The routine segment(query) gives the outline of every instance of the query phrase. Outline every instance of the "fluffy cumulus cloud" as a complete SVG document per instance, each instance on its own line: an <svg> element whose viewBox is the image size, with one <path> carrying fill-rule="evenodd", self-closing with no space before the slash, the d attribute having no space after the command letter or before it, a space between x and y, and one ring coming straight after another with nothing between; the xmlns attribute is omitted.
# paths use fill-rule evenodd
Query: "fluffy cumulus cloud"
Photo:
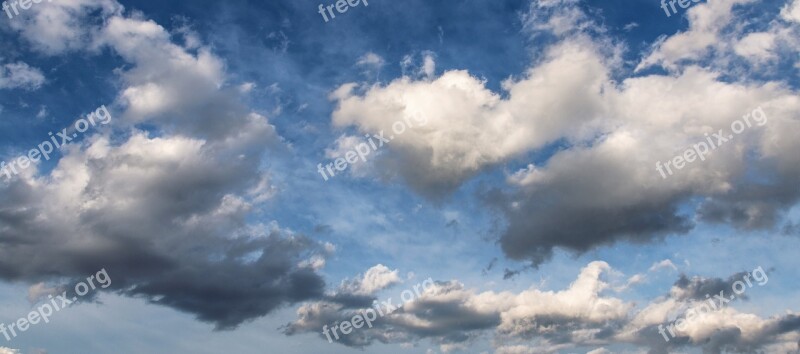
<svg viewBox="0 0 800 354"><path fill-rule="evenodd" d="M483 170L536 154L547 158L509 175L507 187L487 191L486 204L504 213L509 225L499 242L508 256L538 264L549 259L555 247L581 252L620 240L645 241L691 230L697 220L726 223L745 229L768 228L780 223L786 210L797 202L800 195L795 187L800 180L797 131L800 96L784 80L729 79L751 65L761 65L765 71L785 63L769 61L776 54L799 49L791 35L799 28L788 20L794 5L787 5L775 21L765 21L761 32L749 33L737 26L738 10L753 3L749 0L720 0L695 4L688 12L689 30L665 37L640 57L639 69L661 66L669 73L639 75L620 59L624 46L607 37L603 28L591 22L574 1L535 1L525 21L532 35L547 39L548 47L521 77L505 80L502 93L488 89L485 82L464 70L448 71L437 77L418 79L404 77L383 85L345 84L332 96L338 105L331 120L338 126L355 126L363 132L391 131L393 123L424 115L428 122L394 138L388 152L377 161L385 177L399 177L420 193L433 198L443 197ZM711 152L685 167L659 173L657 168L702 141ZM748 122L746 128L734 136L735 121ZM682 208L691 202L695 210Z"/></svg>
<svg viewBox="0 0 800 354"><path fill-rule="evenodd" d="M753 286L766 285L769 279L765 272L752 271L736 274L726 279L698 277L687 278L684 274L677 280L668 295L655 299L634 314L628 322L615 335L615 339L620 342L628 342L650 347L652 353L668 353L682 348L695 347L702 347L705 352L713 353L734 352L778 352L793 353L800 349L798 342L800 338L800 315L790 312L784 315L763 318L753 314L740 312L736 308L737 301L746 299L745 293L738 297L736 301L728 301L738 288L735 282L742 282L746 292L748 282ZM759 281L753 281L755 274ZM747 277L747 284L742 280Z"/></svg>
<svg viewBox="0 0 800 354"><path fill-rule="evenodd" d="M275 192L269 185L268 171L259 169L270 145L281 141L265 117L253 112L240 102L235 90L224 90L225 72L220 60L203 47L194 52L171 42L169 32L155 23L137 15L125 17L119 4L110 1L62 1L34 8L13 26L43 53L107 48L130 64L127 71L119 70L121 91L112 114L118 119L113 130L103 130L82 142L64 146L55 167L48 171L31 168L0 185L0 279L36 283L31 292L33 302L51 287L62 286L105 268L113 281L109 290L186 312L225 330L266 314L286 304L323 297L324 281L317 272L333 249L273 223L252 223L247 220L251 212ZM387 281L380 272L364 283L365 288L380 286ZM83 20L90 12L104 16L102 23L85 25ZM153 128L141 131L137 124L146 122Z"/></svg>
<svg viewBox="0 0 800 354"><path fill-rule="evenodd" d="M580 347L589 349L593 353L611 353L605 346L622 345L647 349L652 353L668 353L699 347L709 353L761 351L781 349L798 350L800 316L793 314L767 318L737 311L733 304L711 311L699 309L707 299L706 295L732 292L733 284L747 274L753 286L766 284L766 273L744 272L725 279L681 276L667 295L656 298L641 306L610 295L614 287L605 280L614 271L606 262L594 262L587 265L569 287L561 291L544 290L533 287L520 293L487 291L480 292L467 288L458 281L438 281L427 286L418 297L406 302L394 302L395 310L386 313L385 300L380 303L384 315L347 335L338 332L337 343L348 346L365 347L375 342L411 344L426 339L439 346L442 352L467 348L478 338L492 335L496 353L553 353ZM323 326L333 327L337 323L350 320L370 309L370 305L359 307L345 306L332 300L305 304L298 312L299 319L286 326L288 335L304 332L318 333L324 339ZM658 329L659 325L667 326L678 318L687 321L669 342L664 340ZM700 315L683 316L693 311Z"/></svg>
<svg viewBox="0 0 800 354"><path fill-rule="evenodd" d="M396 135L392 143L395 160L403 162L392 164L392 171L402 176L412 187L428 195L451 191L467 178L487 167L534 148L539 148L567 135L576 139L589 132L572 130L574 126L591 125L597 117L593 114L603 105L596 93L602 91L606 73L602 58L584 46L591 46L587 39L566 43L551 49L547 63L530 71L524 79L506 82L510 98L505 99L485 87L485 82L465 71L450 71L432 80L418 81L405 77L392 82L384 87L369 87L363 96L357 94L353 84L344 85L334 96L339 106L332 116L337 126L357 125L362 131L371 133L401 131L392 127L396 122L411 122L409 130ZM537 119L530 119L528 112L535 112ZM416 169L401 168L406 165L420 166Z"/></svg>

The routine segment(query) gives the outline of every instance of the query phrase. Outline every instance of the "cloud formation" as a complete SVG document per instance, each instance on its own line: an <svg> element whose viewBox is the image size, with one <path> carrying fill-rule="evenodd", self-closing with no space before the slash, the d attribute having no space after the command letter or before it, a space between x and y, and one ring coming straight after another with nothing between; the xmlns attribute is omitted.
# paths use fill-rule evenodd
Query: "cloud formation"
<svg viewBox="0 0 800 354"><path fill-rule="evenodd" d="M484 335L492 335L496 353L551 353L578 348L592 348L592 353L608 353L606 346L625 345L647 350L651 353L666 353L693 348L701 348L707 353L795 350L800 339L800 316L793 313L767 318L740 312L730 307L692 317L678 337L666 342L658 331L658 325L666 324L700 304L695 300L706 300L705 294L717 294L720 288L730 293L731 283L745 273L733 275L728 279L681 276L667 295L656 298L641 306L609 294L617 288L602 279L614 270L605 262L592 262L586 266L568 288L558 291L531 288L518 293L470 290L458 281L438 281L418 298L406 303L394 312L375 321L373 327L356 329L336 342L344 345L362 348L377 342L413 344L421 340L429 340L444 352L467 348ZM346 320L370 307L370 303L360 308L345 307L330 300L305 304L298 311L298 319L286 326L289 335L305 332L321 334L323 326Z"/></svg>
<svg viewBox="0 0 800 354"><path fill-rule="evenodd" d="M110 291L184 311L221 329L230 329L291 303L323 297L325 282L317 272L333 248L271 223L254 223L246 220L255 207L275 194L269 185L268 173L260 168L270 146L281 142L266 118L243 105L236 91L223 88L226 75L221 61L206 48L186 48L171 42L171 35L163 27L136 14L127 17L116 1L63 1L30 9L27 21L14 22L13 28L43 53L53 55L66 51L91 51L106 47L131 65L119 71L121 89L113 114L122 117L109 129L62 148L63 155L51 171L32 169L0 185L0 278L8 281L65 284L104 268L114 280ZM104 16L102 24L85 23L89 12ZM141 123L149 123L149 129L140 128Z"/></svg>
<svg viewBox="0 0 800 354"><path fill-rule="evenodd" d="M438 77L417 79L406 76L384 85L344 84L333 96L338 106L331 119L336 126L353 126L366 134L388 129L392 122L424 113L430 124L397 137L379 163L383 177L398 177L423 196L442 199L484 170L536 155L546 157L508 176L508 186L492 188L485 194L486 205L503 213L509 225L499 241L507 256L537 265L549 259L556 247L579 253L622 240L646 242L690 231L697 221L729 224L742 229L768 229L780 223L786 210L799 200L800 194L794 187L800 180L796 112L800 107L800 96L784 82L749 79L740 69L749 64L729 49L737 45L742 56L767 60L773 49L755 45L758 38L736 29L737 9L752 1L717 0L695 5L689 11L690 30L667 37L641 56L640 69L660 65L669 73L637 75L620 58L626 47L614 41L572 1L533 1L526 28L535 36L547 37L547 48L522 76L503 81L503 92L491 92L484 81L463 70L446 71ZM657 161L668 161L687 147L709 138L759 107L763 108L770 121L764 127L748 130L712 153L705 161L688 166L665 181L654 168ZM782 20L766 23L766 32L782 33L781 39L798 30L797 25ZM776 38L777 50L796 43ZM708 49L713 49L715 61L730 65L710 64ZM765 178L752 178L755 170ZM745 77L731 81L733 74Z"/></svg>

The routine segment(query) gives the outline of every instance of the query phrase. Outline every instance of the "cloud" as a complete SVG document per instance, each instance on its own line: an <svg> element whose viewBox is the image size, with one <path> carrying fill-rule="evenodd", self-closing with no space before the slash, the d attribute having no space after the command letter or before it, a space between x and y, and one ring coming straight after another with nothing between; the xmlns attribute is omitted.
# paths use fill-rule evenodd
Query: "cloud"
<svg viewBox="0 0 800 354"><path fill-rule="evenodd" d="M742 272L731 276L726 280L715 278L710 279L699 277L688 278L686 275L681 275L679 279L675 284L672 292L672 296L680 300L685 300L706 301L706 295L712 296L724 292L728 293L732 290L733 283L742 279L748 272ZM739 297L746 299L746 295L739 295Z"/></svg>
<svg viewBox="0 0 800 354"><path fill-rule="evenodd" d="M800 50L800 43L797 39L800 29L797 15L800 8L795 1L786 1L778 15L773 18L769 17L772 13L766 14L756 17L751 16L753 7L760 4L754 0L719 0L698 4L687 10L689 29L670 36L663 36L652 45L651 49L638 64L636 71L658 66L671 71L681 71L686 65L699 64L721 71L752 78L757 71L761 79L768 77L780 81L786 77L782 66L795 63L795 58Z"/></svg>
<svg viewBox="0 0 800 354"><path fill-rule="evenodd" d="M754 61L763 61L772 59L776 57L776 53L774 52L776 37L774 34L770 33L761 32L759 33L753 33L748 35L743 38L735 45L734 50L736 54Z"/></svg>
<svg viewBox="0 0 800 354"><path fill-rule="evenodd" d="M76 280L105 267L113 280L111 291L130 296L142 297L153 303L169 306L196 315L200 320L214 323L221 329L230 328L268 313L284 304L321 297L324 282L311 266L303 266L303 260L328 255L323 247L306 237L265 225L252 225L244 222L253 205L243 195L257 175L255 164L259 155L228 160L229 153L237 156L270 131L265 127L260 131L249 132L236 141L213 143L184 137L152 138L140 132L119 146L113 146L105 137L95 137L83 148L73 146L49 176L23 176L0 187L0 194L5 202L0 207L1 251L0 276L6 280L39 281L60 277Z"/></svg>
<svg viewBox="0 0 800 354"><path fill-rule="evenodd" d="M127 61L136 65L121 75L125 86L119 97L120 104L126 108L124 119L131 124L154 123L171 132L203 136L213 139L225 138L249 128L253 121L250 116L256 114L251 112L238 101L240 92L236 87L221 88L225 83L225 74L223 62L206 47L199 47L196 56L170 41L170 35L164 28L152 21L114 16L108 20L107 26L98 34L98 41L112 48Z"/></svg>
<svg viewBox="0 0 800 354"><path fill-rule="evenodd" d="M557 292L543 291L532 288L519 294L488 292L478 293L455 281L437 282L425 290L422 295L375 322L374 327L363 329L341 338L340 343L350 346L363 347L377 341L388 343L405 343L428 337L439 345L455 345L474 339L484 331L496 330L498 336L512 338L532 338L537 337L560 338L559 328L594 327L611 320L623 318L631 306L618 299L599 296L608 285L599 280L600 274L611 269L603 262L594 262L583 269L577 280L566 290ZM288 326L287 335L302 332L319 332L323 325L343 320L366 308L350 309L327 301L305 304L298 312L299 319Z"/></svg>
<svg viewBox="0 0 800 354"><path fill-rule="evenodd" d="M174 44L165 28L137 14L125 18L118 3L111 1L70 0L34 7L29 19L14 26L41 51L48 54L106 48L129 64L120 71L120 93L112 115L121 117L110 128L62 148L63 155L47 173L34 168L0 185L0 279L38 284L32 288L31 298L39 297L49 287L62 287L105 268L113 281L108 290L188 313L221 329L231 329L289 304L323 298L325 282L318 272L333 249L294 231L279 228L277 222L252 222L250 217L258 203L264 202L275 193L269 182L269 172L260 169L270 147L282 141L266 118L242 104L237 88L227 85L223 62L207 49L192 43L193 50ZM103 17L102 25L84 25L90 13ZM148 123L148 131L138 129L140 123Z"/></svg>
<svg viewBox="0 0 800 354"><path fill-rule="evenodd" d="M380 264L368 269L361 278L349 282L345 282L342 286L340 291L358 295L373 295L379 291L401 282L398 270L391 270L385 266Z"/></svg>
<svg viewBox="0 0 800 354"><path fill-rule="evenodd" d="M382 130L389 132L393 123L422 116L429 122L423 127L415 127L392 141L391 150L395 155L384 161L386 173L399 175L417 191L430 196L441 196L453 191L464 181L487 167L492 166L534 148L539 148L558 139L564 135L578 135L582 132L571 133L572 127L593 120L592 113L600 103L597 94L604 84L605 70L601 58L578 42L566 43L551 50L548 62L540 68L533 70L522 80L506 83L510 97L505 99L487 89L484 82L465 71L449 71L434 79L417 81L405 76L384 86L372 86L361 96L354 91L356 83L344 85L333 96L338 105L332 119L336 126L356 125L363 133L377 133ZM563 99L568 91L572 100ZM408 165L417 167L409 170Z"/></svg>
<svg viewBox="0 0 800 354"><path fill-rule="evenodd" d="M27 64L23 62L18 62L16 63L8 63L0 66L0 89L13 89L18 88L32 91L40 88L45 83L45 78L43 74L39 69L31 67Z"/></svg>
<svg viewBox="0 0 800 354"><path fill-rule="evenodd" d="M432 53L427 52L423 54L423 61L418 74L423 76L428 79L430 79L434 77L436 69L436 64L434 56Z"/></svg>
<svg viewBox="0 0 800 354"><path fill-rule="evenodd" d="M356 151L357 146L364 143L368 143L368 139L362 136L342 135L334 142L335 146L330 148L325 149L325 157L331 161L334 161L339 158L346 158L348 152ZM348 173L353 177L364 178L373 175L375 171L374 156L382 154L380 150L371 152L370 158L366 161L359 159L352 164L348 164L347 169ZM327 162L322 164L325 165L332 162Z"/></svg>
<svg viewBox="0 0 800 354"><path fill-rule="evenodd" d="M544 52L521 77L504 80L501 93L487 89L487 83L463 70L449 70L434 78L403 77L384 85L350 83L340 87L332 97L338 105L331 118L336 127L352 126L364 133L390 131L391 123L424 114L429 123L395 138L385 154L375 162L383 178L399 178L417 192L432 199L443 199L482 172L536 154L542 159L508 176L508 185L491 187L483 194L486 205L503 213L508 225L498 241L507 256L537 265L548 260L557 247L579 254L617 241L648 242L692 230L696 222L725 223L744 229L768 229L779 223L786 210L800 199L796 186L800 179L796 114L800 106L799 94L783 81L728 80L720 70L729 66L703 66L701 60L708 46L718 43L717 34L738 18L734 9L751 1L720 0L694 6L689 11L691 30L668 37L643 59L640 67L665 66L670 73L635 75L619 59L624 47L608 38L604 29L583 16L569 15L578 9L572 1L538 1L531 9L547 8L544 12L528 16L531 31L550 38ZM751 128L716 150L707 159L690 165L665 179L656 172L656 163L669 160L719 131L730 132L731 123L749 116L759 106L770 119L767 125ZM765 56L770 51L753 48L745 33L724 31L729 48L741 38L740 52L752 56ZM561 30L563 21L584 24L571 31ZM776 47L785 47L793 42L776 40ZM753 178L753 171L770 178ZM718 55L737 56L729 50Z"/></svg>
<svg viewBox="0 0 800 354"><path fill-rule="evenodd" d="M648 272L652 272L657 271L661 269L670 268L677 272L678 269L676 265L670 260L666 259L661 261L654 264L652 265Z"/></svg>
<svg viewBox="0 0 800 354"><path fill-rule="evenodd" d="M781 17L786 20L800 23L800 1L794 0L795 1L785 4L781 11Z"/></svg>
<svg viewBox="0 0 800 354"><path fill-rule="evenodd" d="M609 354L613 353L604 348L600 348L587 352L587 354Z"/></svg>
<svg viewBox="0 0 800 354"><path fill-rule="evenodd" d="M354 347L366 347L376 342L410 344L426 339L445 350L468 347L479 337L492 333L496 353L553 353L573 350L577 348L594 348L593 353L611 353L603 346L624 345L647 349L652 353L676 352L698 347L706 352L719 353L723 350L748 351L769 350L776 347L795 348L800 337L800 319L794 314L765 318L739 312L731 307L693 317L683 332L667 343L659 333L657 325L666 325L678 315L698 306L698 292L713 291L722 285L730 286L730 280L742 276L737 274L727 280L698 277L681 277L666 296L659 297L641 306L605 294L612 287L600 279L614 271L606 262L592 262L582 269L576 280L563 290L555 291L532 288L518 293L470 290L457 281L440 281L395 311L373 322L373 326L356 329L349 335L341 335L338 343ZM323 326L346 320L370 307L369 303L361 308L350 308L328 301L306 303L298 311L298 319L286 326L288 335L303 333L321 333Z"/></svg>
<svg viewBox="0 0 800 354"><path fill-rule="evenodd" d="M629 78L598 93L601 110L594 114L606 117L595 138L574 143L558 150L540 166L532 165L512 176L509 182L520 187L520 192L494 192L487 195L487 200L505 213L509 220L509 228L501 238L503 249L511 258L530 259L537 264L549 258L553 248L560 247L581 253L598 246L621 240L644 242L668 235L688 232L693 227L692 212L682 213L677 210L693 196L706 196L696 212L702 221L732 224L742 228L768 228L777 223L783 211L795 203L800 195L789 187L800 179L791 151L796 144L785 129L793 130L797 123L792 114L780 107L784 104L796 106L800 103L797 93L780 84L724 83L714 71L688 65L681 73L672 75L651 75ZM668 161L688 147L703 141L719 129L730 132L731 123L748 115L758 106L769 110L770 125L760 129L751 129L730 145L716 149L708 160L692 165L667 179L653 173L656 161ZM772 183L764 184L747 178L747 170L758 169L774 178Z"/></svg>
<svg viewBox="0 0 800 354"><path fill-rule="evenodd" d="M756 0L713 0L706 3L691 7L686 12L690 24L688 30L668 37L664 37L653 45L653 51L641 61L636 71L655 65L660 65L670 69L677 69L678 62L684 60L700 60L721 42L720 37L724 28L734 19L734 8L739 5L751 3Z"/></svg>
<svg viewBox="0 0 800 354"><path fill-rule="evenodd" d="M385 60L380 56L372 52L368 52L358 59L357 65L366 67L370 68L374 70L378 70L385 65Z"/></svg>
<svg viewBox="0 0 800 354"><path fill-rule="evenodd" d="M559 37L580 32L591 29L597 25L577 6L578 1L572 0L533 0L527 12L522 15L524 30L535 36L539 36L544 34Z"/></svg>
<svg viewBox="0 0 800 354"><path fill-rule="evenodd" d="M19 16L9 23L10 27L21 35L25 39L33 45L34 49L49 55L56 55L65 52L82 50L93 44L94 32L98 29L89 18L96 11L103 17L121 14L125 10L123 6L114 0L64 0L54 4L50 2L41 6L34 6L27 10L20 12Z"/></svg>
<svg viewBox="0 0 800 354"><path fill-rule="evenodd" d="M33 285L29 287L28 292L27 299L31 304L35 304L49 295L55 296L61 294L65 289L54 287L48 287L45 283L41 282Z"/></svg>

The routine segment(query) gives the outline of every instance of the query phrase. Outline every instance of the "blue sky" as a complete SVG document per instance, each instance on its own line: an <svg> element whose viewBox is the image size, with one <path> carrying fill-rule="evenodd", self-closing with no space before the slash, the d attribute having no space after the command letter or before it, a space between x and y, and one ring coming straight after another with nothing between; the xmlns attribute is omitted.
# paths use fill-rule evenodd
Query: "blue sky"
<svg viewBox="0 0 800 354"><path fill-rule="evenodd" d="M800 348L796 250L800 243L799 141L800 1L716 0L693 2L668 17L658 2L640 0L368 1L325 23L315 2L292 1L172 2L101 0L58 0L0 17L0 161L9 167L66 127L73 141L16 174L0 174L0 322L6 327L104 268L113 282L7 341L0 333L0 353L261 353L265 350L286 353L702 353L744 352L797 353ZM323 331L431 278L436 282L397 311L330 344ZM757 114L769 119L751 126L706 157L679 169L677 159L690 146ZM724 309L686 318L707 295L730 294L732 285L759 268L770 278ZM318 172L384 131L392 140L327 181ZM112 120L75 132L75 121L100 116L104 106ZM669 339L658 329L680 319L687 323ZM660 176L656 164L672 161L672 174ZM406 133L391 132L396 121L406 125Z"/></svg>

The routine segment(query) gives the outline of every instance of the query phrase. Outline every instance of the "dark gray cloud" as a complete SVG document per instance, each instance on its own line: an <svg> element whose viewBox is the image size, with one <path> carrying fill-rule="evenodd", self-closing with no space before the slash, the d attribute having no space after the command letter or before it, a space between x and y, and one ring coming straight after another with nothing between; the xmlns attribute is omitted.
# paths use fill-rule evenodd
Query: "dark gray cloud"
<svg viewBox="0 0 800 354"><path fill-rule="evenodd" d="M770 229L776 227L783 219L784 213L800 200L800 192L796 187L800 181L800 171L780 169L768 161L763 162L753 162L753 168L773 172L769 183L755 183L751 181L740 181L728 193L708 198L698 209L698 215L702 220L710 222L731 224L740 229Z"/></svg>
<svg viewBox="0 0 800 354"><path fill-rule="evenodd" d="M252 153L253 144L262 139L270 139L272 130L266 124L254 122L236 141L212 142L180 137L154 139L138 133L120 146L108 147L105 139L97 139L83 149L75 149L64 157L50 178L39 183L28 176L0 185L0 278L7 281L38 282L77 282L104 268L113 280L107 291L137 297L195 315L199 320L212 323L219 329L229 329L291 303L322 298L325 282L307 260L328 255L326 248L307 237L265 225L247 223L246 219L258 197L252 189L263 177L257 166L264 153Z"/></svg>
<svg viewBox="0 0 800 354"><path fill-rule="evenodd" d="M140 227L128 229L133 233L116 234L107 228L105 233L98 231L108 219L94 225L97 230L81 235L71 230L43 230L29 227L33 222L29 214L17 215L16 223L5 218L0 224L4 234L24 234L37 236L28 238L23 242L0 239L0 275L4 280L34 282L65 278L78 281L102 268L106 269L112 280L112 286L105 290L129 296L142 297L153 303L164 305L195 315L198 319L215 324L218 329L227 329L264 315L281 306L300 301L322 298L325 282L313 269L298 267L297 263L314 253L325 253L316 243L302 236L272 232L266 235L235 236L177 229L140 220Z"/></svg>
<svg viewBox="0 0 800 354"><path fill-rule="evenodd" d="M325 284L321 276L311 269L297 268L298 254L311 249L311 241L302 238L290 240L274 234L263 241L249 242L231 242L228 246L241 247L249 252L263 252L255 261L245 263L235 254L229 253L222 255L223 259L215 262L201 259L177 259L174 266L160 269L158 273L128 278L116 287L123 295L143 296L153 303L167 306L196 315L199 320L216 324L218 329L234 328L243 322L263 316L284 305L322 297ZM108 267L108 271L125 274L126 270L115 267Z"/></svg>
<svg viewBox="0 0 800 354"><path fill-rule="evenodd" d="M500 238L500 244L505 254L514 259L523 260L531 260L535 266L549 260L555 248L563 248L580 254L598 246L610 244L622 240L629 240L633 242L646 242L673 233L686 233L694 226L688 217L677 214L680 199L653 199L636 204L617 207L610 204L606 206L570 200L575 183L592 183L590 175L556 183L548 188L525 192L514 195L498 191L489 192L485 198L490 205L503 212L508 222L508 227ZM590 194L584 198L592 198Z"/></svg>
<svg viewBox="0 0 800 354"><path fill-rule="evenodd" d="M800 200L800 193L796 187L800 180L800 169L793 167L793 162L766 160L752 163L764 179L755 179L744 173L731 177L731 186L723 192L711 193L685 186L675 189L666 182L657 180L631 180L631 176L638 176L640 167L630 162L588 151L576 151L550 162L551 175L541 184L520 183L512 189L503 190L495 189L484 193L485 203L503 214L508 226L500 237L499 242L505 254L514 259L531 261L535 266L549 259L555 247L581 254L599 246L621 241L648 242L670 235L687 233L695 226L695 219L706 222L728 224L743 230L765 229L770 230L778 227L785 218L785 212ZM696 214L684 207L695 202L700 195L702 201L697 204ZM791 137L782 137L784 144L791 144ZM783 159L793 159L786 151ZM537 171L529 174L535 176L541 172Z"/></svg>
<svg viewBox="0 0 800 354"><path fill-rule="evenodd" d="M348 295L340 289L334 296L330 296L324 301L304 305L299 312L300 319L284 326L284 334L291 335L307 332L321 333L323 326L331 327L336 324L347 321L371 308L380 307L385 316L380 316L372 323L372 327L364 327L340 338L336 342L346 346L362 348L377 342L385 343L411 341L428 338L440 344L464 342L478 335L483 331L495 328L500 322L500 313L481 313L469 307L458 298L448 299L415 299L409 307L396 297L383 299L372 297L365 298L364 306L354 309ZM448 282L437 282L436 286L443 292L461 290L460 284ZM390 314L386 310L388 301L395 309ZM413 317L416 321L408 321ZM379 303L373 304L377 299Z"/></svg>
<svg viewBox="0 0 800 354"><path fill-rule="evenodd" d="M683 301L688 300L705 301L709 296L712 297L721 293L728 294L732 294L733 283L740 281L750 273L747 272L741 272L731 276L727 279L715 278L707 278L697 277L689 278L683 273L674 285L682 290L681 295L678 299ZM736 298L747 299L746 294L741 294Z"/></svg>
<svg viewBox="0 0 800 354"><path fill-rule="evenodd" d="M376 170L384 180L390 180L398 176L415 192L435 202L441 202L451 195L463 184L465 180L474 175L474 171L464 172L458 172L439 166L434 166L430 160L433 151L429 148L422 148L417 150L401 151L388 150L384 156L375 160Z"/></svg>
<svg viewBox="0 0 800 354"><path fill-rule="evenodd" d="M388 321L390 325L402 328L409 334L419 338L436 337L444 337L467 338L470 332L494 328L500 323L500 316L496 313L481 313L466 306L459 300L454 299L449 301L437 300L426 300L415 301L413 308L403 308L397 311L398 315L407 314L427 322L432 325L421 326L409 323L399 319Z"/></svg>

